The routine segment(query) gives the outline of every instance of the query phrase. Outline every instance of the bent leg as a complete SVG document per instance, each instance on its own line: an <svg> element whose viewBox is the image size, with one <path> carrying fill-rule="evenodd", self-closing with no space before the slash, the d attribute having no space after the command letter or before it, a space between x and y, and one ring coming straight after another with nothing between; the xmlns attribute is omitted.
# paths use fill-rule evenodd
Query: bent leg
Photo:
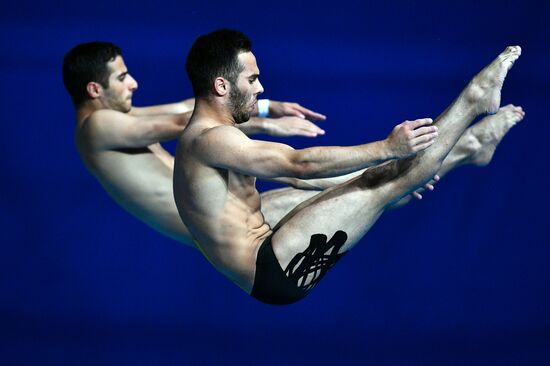
<svg viewBox="0 0 550 366"><path fill-rule="evenodd" d="M304 190L288 187L285 188L275 189L267 191L261 193L261 210L265 221L272 228L293 209L301 203L310 198L320 193L320 190Z"/></svg>
<svg viewBox="0 0 550 366"><path fill-rule="evenodd" d="M339 254L351 249L366 233L386 209L427 182L437 173L446 157L473 119L479 114L485 112L497 112L500 101L500 90L507 72L520 54L520 47L509 47L474 78L460 95L435 122L438 127L439 137L431 147L415 157L398 161L392 161L369 170L368 173L343 184L326 190L302 203L282 220L275 229L272 239L273 250L280 264L289 278L293 278L298 286L309 290L335 262L334 249Z"/></svg>

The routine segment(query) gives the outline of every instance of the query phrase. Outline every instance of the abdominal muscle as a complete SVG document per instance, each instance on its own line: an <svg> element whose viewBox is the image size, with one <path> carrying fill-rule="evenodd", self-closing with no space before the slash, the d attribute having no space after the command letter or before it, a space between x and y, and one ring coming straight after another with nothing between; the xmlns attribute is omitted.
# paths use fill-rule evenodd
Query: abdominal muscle
<svg viewBox="0 0 550 366"><path fill-rule="evenodd" d="M255 188L255 178L239 175L229 171L223 180L225 184L216 184L208 190L203 190L194 194L187 191L188 197L198 198L197 195L206 194L209 201L197 210L182 209L185 220L190 224L191 230L201 251L210 262L220 271L245 291L250 293L254 280L257 252L260 245L272 232L270 226L266 224L260 209L261 205L259 194ZM184 206L191 207L198 207L191 204Z"/></svg>

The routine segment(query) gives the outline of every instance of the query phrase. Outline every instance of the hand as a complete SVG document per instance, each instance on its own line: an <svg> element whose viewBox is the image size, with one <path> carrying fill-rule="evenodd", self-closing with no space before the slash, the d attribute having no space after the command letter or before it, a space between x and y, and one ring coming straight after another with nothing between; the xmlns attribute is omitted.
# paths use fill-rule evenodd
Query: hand
<svg viewBox="0 0 550 366"><path fill-rule="evenodd" d="M433 144L437 135L437 126L427 126L434 122L429 118L413 120L411 121L406 121L394 127L394 128L386 140L389 149L390 157L400 159L414 155L418 152L427 148Z"/></svg>
<svg viewBox="0 0 550 366"><path fill-rule="evenodd" d="M296 136L315 137L319 135L324 135L325 131L306 119L304 119L297 117L292 117L288 116L275 119L266 117L265 122L267 133L273 136L287 137L288 136Z"/></svg>
<svg viewBox="0 0 550 366"><path fill-rule="evenodd" d="M438 183L440 179L439 175L435 175L433 179L431 181L424 185L424 187L419 189L411 194L412 196L418 200L420 200L424 197L420 194L426 190L433 191L434 189L434 184Z"/></svg>
<svg viewBox="0 0 550 366"><path fill-rule="evenodd" d="M303 107L296 103L284 102L280 102L271 100L269 106L269 116L274 117L295 116L303 119L316 120L325 120L326 116Z"/></svg>

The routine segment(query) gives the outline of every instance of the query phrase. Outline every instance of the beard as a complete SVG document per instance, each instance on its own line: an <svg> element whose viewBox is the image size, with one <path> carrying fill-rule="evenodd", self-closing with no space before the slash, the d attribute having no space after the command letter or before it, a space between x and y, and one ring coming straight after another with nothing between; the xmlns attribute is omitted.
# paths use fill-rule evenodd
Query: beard
<svg viewBox="0 0 550 366"><path fill-rule="evenodd" d="M236 84L231 83L231 88L229 92L229 107L236 124L247 122L250 118L252 113L252 107L248 104L252 99L250 93L244 93L240 92Z"/></svg>

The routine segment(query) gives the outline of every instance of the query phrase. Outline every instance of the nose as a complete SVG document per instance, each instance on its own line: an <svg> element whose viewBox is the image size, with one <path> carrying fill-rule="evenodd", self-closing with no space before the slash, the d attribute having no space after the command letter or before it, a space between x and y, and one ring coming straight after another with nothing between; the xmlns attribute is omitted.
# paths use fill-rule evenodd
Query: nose
<svg viewBox="0 0 550 366"><path fill-rule="evenodd" d="M264 91L264 89L261 83L258 78L257 83L257 90L255 94L256 95L262 94Z"/></svg>
<svg viewBox="0 0 550 366"><path fill-rule="evenodd" d="M137 82L132 76L128 75L130 80L129 89L132 91L134 91L138 89L138 84Z"/></svg>

